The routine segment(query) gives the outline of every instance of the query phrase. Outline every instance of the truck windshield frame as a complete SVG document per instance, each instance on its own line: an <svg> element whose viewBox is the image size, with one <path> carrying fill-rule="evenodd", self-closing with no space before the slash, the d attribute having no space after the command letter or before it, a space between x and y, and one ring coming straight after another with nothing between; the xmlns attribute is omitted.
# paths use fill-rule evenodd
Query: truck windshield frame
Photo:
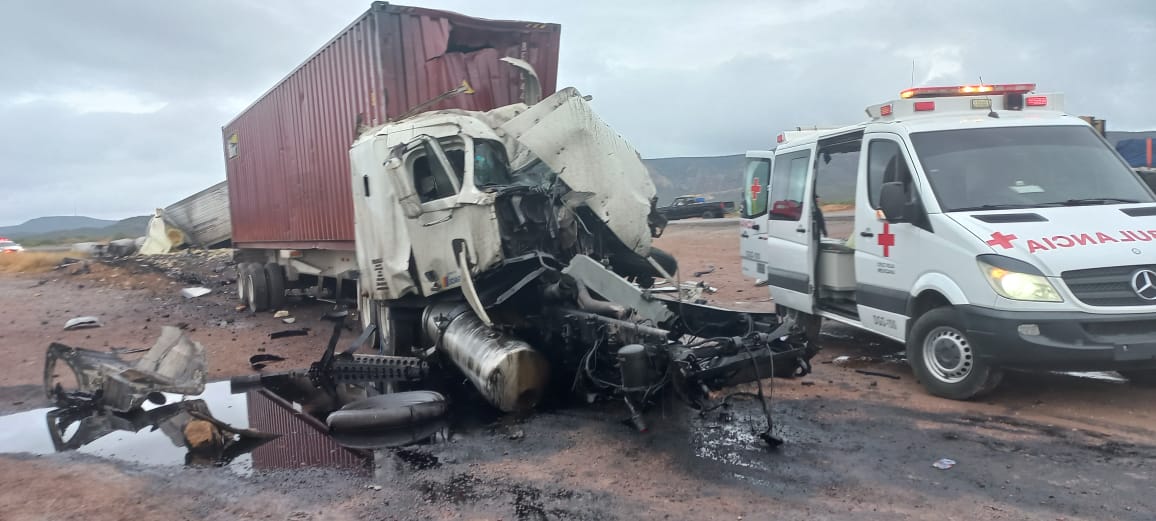
<svg viewBox="0 0 1156 521"><path fill-rule="evenodd" d="M1048 126L1010 126L911 132L910 137L916 157L943 212L949 212L1154 202L1153 195L1140 178L1120 160L1107 144L1089 127L1069 125Z"/></svg>

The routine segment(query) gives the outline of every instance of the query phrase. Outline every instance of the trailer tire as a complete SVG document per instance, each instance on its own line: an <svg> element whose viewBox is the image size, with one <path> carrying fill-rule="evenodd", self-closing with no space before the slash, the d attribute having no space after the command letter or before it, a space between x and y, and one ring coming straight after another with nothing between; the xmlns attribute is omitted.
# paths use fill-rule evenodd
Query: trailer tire
<svg viewBox="0 0 1156 521"><path fill-rule="evenodd" d="M1123 371L1118 371L1121 375L1128 379L1131 384L1144 387L1156 387L1156 370L1137 370L1133 371L1121 370Z"/></svg>
<svg viewBox="0 0 1156 521"><path fill-rule="evenodd" d="M247 304L247 295L246 291L247 286L245 278L245 271L250 263L243 262L235 265L235 269L237 273L236 285L238 301Z"/></svg>
<svg viewBox="0 0 1156 521"><path fill-rule="evenodd" d="M269 306L269 299L268 284L265 272L261 264L247 264L244 274L244 282L246 286L245 290L249 309L253 312L260 312L268 310Z"/></svg>
<svg viewBox="0 0 1156 521"><path fill-rule="evenodd" d="M286 286L286 278L284 268L280 265L276 263L268 263L264 265L264 270L267 282L269 307L276 310L283 307L286 302L285 290Z"/></svg>
<svg viewBox="0 0 1156 521"><path fill-rule="evenodd" d="M984 360L977 352L978 347L966 336L966 329L956 310L951 307L939 307L926 312L915 321L907 342L907 357L916 377L930 394L954 400L967 400L981 396L993 390L1002 381L1002 371Z"/></svg>

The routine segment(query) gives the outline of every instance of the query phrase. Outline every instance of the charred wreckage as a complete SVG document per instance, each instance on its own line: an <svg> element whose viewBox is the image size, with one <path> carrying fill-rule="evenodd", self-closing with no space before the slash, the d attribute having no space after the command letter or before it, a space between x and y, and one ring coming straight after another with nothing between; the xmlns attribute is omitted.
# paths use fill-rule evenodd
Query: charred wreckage
<svg viewBox="0 0 1156 521"><path fill-rule="evenodd" d="M441 394L429 391L462 374L492 406L504 412L526 412L545 400L624 400L634 427L645 431L644 410L664 396L675 394L696 407L709 407L710 391L746 382L770 378L808 375L815 350L791 316L728 310L651 293L655 279L677 280L676 259L652 245L667 223L656 210L655 188L636 150L595 115L584 96L570 87L541 100L533 71L524 61L504 59L523 70L526 81L525 102L485 112L444 110L416 113L362 132L350 150L362 332L349 346L338 349L346 313L334 313L335 326L324 356L307 371L261 374L234 379L234 388L284 386L287 378L304 381L337 397L353 385L358 391L339 400L342 410L321 412L333 433L385 431L439 419L449 408ZM768 415L767 442L777 446Z"/></svg>

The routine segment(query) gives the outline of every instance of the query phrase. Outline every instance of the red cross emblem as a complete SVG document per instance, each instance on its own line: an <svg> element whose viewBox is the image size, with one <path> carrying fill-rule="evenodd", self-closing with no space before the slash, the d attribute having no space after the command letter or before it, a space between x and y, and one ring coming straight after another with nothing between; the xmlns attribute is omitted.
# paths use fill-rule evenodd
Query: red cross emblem
<svg viewBox="0 0 1156 521"><path fill-rule="evenodd" d="M761 192L762 188L760 185L758 178L753 178L751 186L750 185L751 199L753 200L757 199L759 193Z"/></svg>
<svg viewBox="0 0 1156 521"><path fill-rule="evenodd" d="M1018 238L1016 235L1006 235L1001 232L992 233L991 240L985 242L990 246L999 246L1005 249L1010 249L1013 247L1012 242Z"/></svg>
<svg viewBox="0 0 1156 521"><path fill-rule="evenodd" d="M877 236L877 244L883 247L883 257L889 257L890 247L895 246L895 235L889 232L889 223L885 222L883 224L883 232Z"/></svg>

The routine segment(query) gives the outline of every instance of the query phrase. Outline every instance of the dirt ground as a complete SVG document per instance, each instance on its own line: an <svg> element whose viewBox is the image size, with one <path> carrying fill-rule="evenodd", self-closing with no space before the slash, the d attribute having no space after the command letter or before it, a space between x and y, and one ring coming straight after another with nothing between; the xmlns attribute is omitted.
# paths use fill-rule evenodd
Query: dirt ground
<svg viewBox="0 0 1156 521"><path fill-rule="evenodd" d="M143 465L71 452L44 455L8 454L0 457L0 520L79 519L90 521L121 519L592 519L931 519L1150 520L1156 516L1156 499L1151 493L1156 475L1156 391L1115 380L1053 374L1011 374L994 394L977 402L954 402L926 396L906 365L892 357L900 345L828 324L813 374L801 379L768 381L776 432L787 441L779 450L766 450L756 436L764 423L755 401L734 399L732 405L700 416L672 398L647 414L651 430L642 435L620 423L629 414L615 403L540 412L528 418L492 418L457 430L445 441L403 452L379 453L376 473L368 476L318 469L267 471L245 476L224 470ZM249 373L248 357L262 350L288 357L276 367L301 367L314 359L324 344L326 326L318 321L329 305L302 301L288 306L298 322L289 327L268 314L237 312L227 266L210 266L201 278L214 293L191 300L177 294L187 284L131 262L118 267L93 265L91 274L0 275L0 405L9 413L43 406L40 387L44 348L52 341L93 348L149 346L162 325L184 324L191 337L205 345L213 378ZM672 225L658 244L677 256L684 274L716 268L699 278L720 290L706 298L721 306L770 309L769 292L740 275L736 230L724 223L716 226ZM62 332L63 321L78 315L100 316L104 328ZM312 327L311 336L270 341L267 333L292 327ZM958 462L947 471L931 467L941 457ZM861 374L857 369L887 374L895 378Z"/></svg>

